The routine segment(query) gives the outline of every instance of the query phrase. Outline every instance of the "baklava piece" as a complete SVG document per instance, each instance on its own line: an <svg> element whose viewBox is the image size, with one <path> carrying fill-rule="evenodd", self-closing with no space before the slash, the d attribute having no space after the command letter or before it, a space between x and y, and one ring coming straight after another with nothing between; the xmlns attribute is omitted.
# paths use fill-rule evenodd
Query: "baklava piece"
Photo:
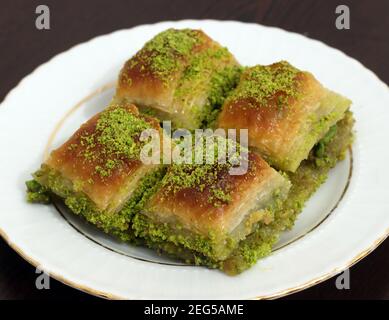
<svg viewBox="0 0 389 320"><path fill-rule="evenodd" d="M161 178L163 170L160 165L155 164L145 165L140 159L140 153L143 143L139 138L143 130L152 129L160 131L159 123L156 119L146 116L140 115L136 107L130 104L117 105L112 103L107 109L91 118L76 131L70 139L57 149L52 151L48 159L42 164L41 169L33 174L34 180L27 182L27 186L29 190L28 196L30 201L47 200L49 195L55 195L63 199L65 204L75 213L82 216L105 231L119 236L126 241L131 235L128 231L134 207L144 191Z"/></svg>
<svg viewBox="0 0 389 320"><path fill-rule="evenodd" d="M256 263L258 259L265 256L270 253L272 247L278 239L278 235L283 231L292 228L297 217L304 207L305 203L327 178L328 174L338 161L343 160L347 152L353 141L353 130L354 120L351 112L347 111L344 118L335 124L311 151L307 159L302 161L296 172L288 172L287 175L292 184L288 194L287 198L279 209L275 210L273 222L258 228L243 241L219 267L226 273L234 275L240 273L249 268ZM209 263L206 259L202 259L203 264Z"/></svg>
<svg viewBox="0 0 389 320"><path fill-rule="evenodd" d="M231 155L224 164L216 162L205 164L173 164L168 167L166 175L155 189L153 194L149 197L140 213L134 217L133 228L138 236L144 238L151 247L161 248L170 253L186 260L201 264L200 257L205 257L216 264L228 257L234 248L251 233L262 225L270 224L274 218L274 212L286 197L290 186L289 181L266 163L258 154L250 152L239 152L239 157L235 157L235 164L237 159L247 162L247 171L239 175L231 174L231 169L234 165ZM225 140L227 145L233 142ZM214 154L220 153L220 148Z"/></svg>
<svg viewBox="0 0 389 320"><path fill-rule="evenodd" d="M284 61L282 61L265 67L260 65L245 69L243 73L237 88L233 90L225 102L218 118L218 127L225 128L248 129L249 139L249 145L255 149L274 167L281 170L295 172L302 160L307 159L310 151L319 140L324 137L331 127L344 117L351 103L348 99L323 87L314 77L311 73L297 69Z"/></svg>
<svg viewBox="0 0 389 320"><path fill-rule="evenodd" d="M141 110L152 114L163 120L171 120L176 128L181 127L191 130L209 123L215 118L216 112L223 102L226 95L237 83L240 73L240 67L232 54L226 49L210 38L202 30L182 29L169 29L157 35L129 60L125 64L120 73L115 99L119 100L124 99L129 102L135 103Z"/></svg>

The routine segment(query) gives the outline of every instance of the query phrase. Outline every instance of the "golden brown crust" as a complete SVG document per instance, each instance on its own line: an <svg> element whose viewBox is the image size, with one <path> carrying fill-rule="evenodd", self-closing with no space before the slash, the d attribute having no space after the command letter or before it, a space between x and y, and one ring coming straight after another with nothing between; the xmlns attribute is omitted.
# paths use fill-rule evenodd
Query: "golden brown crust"
<svg viewBox="0 0 389 320"><path fill-rule="evenodd" d="M120 73L116 93L116 98L126 98L130 101L144 104L148 104L148 101L153 101L158 102L158 105L171 103L172 99L172 89L180 71L176 71L176 73L170 75L169 81L165 83L162 79L153 73L150 67L144 60L149 56L149 53L143 53L142 51L126 62Z"/></svg>
<svg viewBox="0 0 389 320"><path fill-rule="evenodd" d="M309 124L318 122L320 118L333 110L320 110L320 102L326 95L328 91L308 72L296 71L289 89L293 94L286 93L282 87L264 98L256 100L255 93L251 95L246 92L239 94L239 86L245 86L248 81L252 87L256 87L261 91L258 95L264 94L261 88L263 84L247 77L250 69L241 76L241 82L236 90L237 94L226 101L218 118L218 126L225 129L233 128L238 129L248 129L249 139L249 145L256 148L269 160L276 159L288 159L293 152L301 146L296 145L296 140L309 133ZM289 166L278 165L277 160L272 163L284 170L289 170ZM274 64L269 67L275 70L280 64ZM305 157L310 150L306 151ZM317 139L320 139L319 134Z"/></svg>
<svg viewBox="0 0 389 320"><path fill-rule="evenodd" d="M173 120L175 126L191 129L198 128L216 103L220 105L225 94L236 83L239 72L239 65L231 53L209 37L201 30L184 29L180 30L170 29L157 35L129 60L125 64L120 73L115 97L117 101L125 100L137 104L140 108L153 109L154 114L158 114L161 120Z"/></svg>
<svg viewBox="0 0 389 320"><path fill-rule="evenodd" d="M302 124L302 121L308 112L315 107L314 101L318 101L324 94L324 90L311 74L299 72L298 75L298 88L301 98L291 97L286 97L286 101L285 106L279 106L278 102L281 97L285 97L283 91L278 91L266 100L266 103L257 102L253 97L244 97L227 101L223 108L219 118L219 127L224 128L249 129L250 146L261 147L262 140L279 140L284 142L288 141L290 137L297 133Z"/></svg>
<svg viewBox="0 0 389 320"><path fill-rule="evenodd" d="M208 48L213 45L213 40L208 37L202 30L191 30L192 37L197 39L197 44L196 42L188 53L179 53L174 48L170 48L162 54L148 49L147 45L134 56L126 62L120 73L116 94L116 98L125 98L136 103L146 106L153 105L154 107L163 109L168 107L173 101L174 88L176 88L177 82L186 66L189 64L189 60L191 56ZM157 70L152 66L156 59L164 59L166 55L174 57L176 67L166 75L162 70Z"/></svg>
<svg viewBox="0 0 389 320"><path fill-rule="evenodd" d="M136 158L130 159L122 155L117 155L110 153L104 152L106 147L100 143L95 139L93 144L88 144L84 137L90 137L97 132L96 127L101 114L100 112L85 123L61 146L52 152L46 163L49 167L56 170L61 173L63 177L73 182L75 188L78 188L86 194L102 209L106 207L111 199L118 193L128 179L138 170L143 166L142 162ZM159 130L159 123L153 118L140 116L136 106L131 104L120 106L127 111L143 119L152 127ZM95 169L103 166L108 160L118 164L110 170L109 175L102 175ZM86 153L90 156L86 158Z"/></svg>
<svg viewBox="0 0 389 320"><path fill-rule="evenodd" d="M246 174L242 175L230 175L228 169L224 169L219 172L215 183L209 184L205 183L204 189L200 190L196 187L184 188L177 191L164 187L155 194L148 204L145 210L145 214L156 214L162 221L179 222L189 229L202 233L207 235L208 231L221 232L230 232L233 224L237 216L245 213L238 210L243 206L245 201L253 195L259 193L273 175L279 175L257 154L253 153L249 153L248 170ZM220 189L229 193L230 197L228 202L220 202L215 205L213 191L215 188Z"/></svg>

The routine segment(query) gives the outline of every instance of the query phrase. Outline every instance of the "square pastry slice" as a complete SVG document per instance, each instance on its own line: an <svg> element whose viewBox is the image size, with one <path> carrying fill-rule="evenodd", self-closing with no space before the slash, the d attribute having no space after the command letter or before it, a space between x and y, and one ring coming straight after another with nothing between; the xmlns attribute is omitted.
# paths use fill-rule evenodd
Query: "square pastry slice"
<svg viewBox="0 0 389 320"><path fill-rule="evenodd" d="M126 232L132 212L131 207L135 198L141 194L141 189L158 175L159 165L152 164L146 165L140 159L140 154L143 142L139 139L142 132L148 129L154 129L160 132L159 122L153 118L140 115L136 107L130 104L117 105L111 104L108 108L93 117L85 123L61 146L53 151L40 169L32 176L36 179L27 183L30 200L42 193L42 189L63 198L65 203L74 213L82 215L88 220L108 232L126 237L122 232Z"/></svg>
<svg viewBox="0 0 389 320"><path fill-rule="evenodd" d="M226 49L210 38L202 30L182 29L169 29L157 35L129 60L125 64L120 73L116 93L116 100L125 99L136 104L142 110L157 116L163 120L172 120L174 126L189 129L195 129L214 118L215 110L220 107L228 91L237 83L240 73L239 65L231 53Z"/></svg>
<svg viewBox="0 0 389 320"><path fill-rule="evenodd" d="M234 248L254 230L263 223L268 224L272 222L275 209L286 198L290 185L289 181L266 163L258 154L247 151L245 155L239 154L240 160L245 156L248 165L245 173L237 175L232 174L231 168L237 163L235 158L235 164L228 160L224 163L190 164L173 164L167 168L167 172L153 195L146 201L141 213L134 218L133 227L137 235L146 239L150 246L163 242L170 242L178 248L175 254L180 256L180 252L190 250L194 256L205 256L216 262L226 259Z"/></svg>
<svg viewBox="0 0 389 320"><path fill-rule="evenodd" d="M303 160L307 158L311 149L329 130L333 125L343 118L351 103L348 99L323 87L314 77L311 73L300 70L292 66L288 62L282 61L265 67L260 65L248 68L243 72L239 84L226 100L218 119L218 125L223 128L248 129L249 139L249 146L256 148L270 164L281 170L294 172Z"/></svg>

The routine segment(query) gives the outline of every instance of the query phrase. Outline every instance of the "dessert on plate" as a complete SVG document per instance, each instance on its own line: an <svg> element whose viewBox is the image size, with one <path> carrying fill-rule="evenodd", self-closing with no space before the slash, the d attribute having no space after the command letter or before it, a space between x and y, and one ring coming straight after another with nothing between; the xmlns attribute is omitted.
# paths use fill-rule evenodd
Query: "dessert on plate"
<svg viewBox="0 0 389 320"><path fill-rule="evenodd" d="M300 70L283 60L274 64L242 67L230 52L200 30L184 29L168 29L155 36L145 46L126 62L120 73L115 95L108 106L85 123L61 146L53 151L33 175L33 180L27 181L27 199L31 202L63 201L69 209L105 232L133 245L147 246L165 254L189 263L219 269L230 275L241 273L270 253L281 232L292 227L304 204L326 179L330 169L343 159L352 142L354 120L350 109L351 101L325 87L309 72ZM205 138L189 140L192 152L185 161L164 163L164 143L178 148L183 141L167 135L160 123L170 119L174 128L185 128L190 134L201 128L236 130L246 129L248 134L248 146L243 145L227 136L212 134L213 145L204 144ZM145 162L142 153L149 140L142 135L149 130L157 132L158 162ZM232 174L234 168L238 167L246 163L245 171Z"/></svg>

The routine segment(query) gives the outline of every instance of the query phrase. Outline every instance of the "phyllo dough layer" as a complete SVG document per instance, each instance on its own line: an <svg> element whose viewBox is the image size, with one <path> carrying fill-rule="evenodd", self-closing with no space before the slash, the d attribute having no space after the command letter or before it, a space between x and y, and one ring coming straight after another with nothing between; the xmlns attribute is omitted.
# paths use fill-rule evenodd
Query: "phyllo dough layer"
<svg viewBox="0 0 389 320"><path fill-rule="evenodd" d="M117 105L112 103L107 109L91 118L76 131L70 139L57 149L52 152L39 171L34 174L35 182L30 182L30 190L37 183L47 190L65 199L65 204L74 212L82 215L108 232L118 229L124 231L129 228L128 212L123 212L123 208L128 207L128 203L148 179L153 179L160 166L156 164L145 165L140 159L140 154L143 143L139 138L143 130L152 129L160 131L159 123L156 119L146 116L140 115L136 107L130 104Z"/></svg>
<svg viewBox="0 0 389 320"><path fill-rule="evenodd" d="M163 120L173 120L175 127L183 127L187 129L194 129L213 118L214 109L221 105L227 93L237 82L240 72L240 67L231 53L210 38L202 30L182 29L169 29L152 38L136 55L126 62L120 73L116 95L117 100L123 99L135 103L145 111L150 112Z"/></svg>
<svg viewBox="0 0 389 320"><path fill-rule="evenodd" d="M235 246L251 232L259 222L270 223L273 218L273 209L285 198L290 186L290 182L272 168L257 153L247 152L248 167L247 172L241 175L231 175L231 165L228 161L224 164L172 164L168 169L158 188L145 204L141 214L134 219L134 228L138 235L158 242L162 239L180 245L216 260L225 260Z"/></svg>
<svg viewBox="0 0 389 320"><path fill-rule="evenodd" d="M224 104L218 119L218 125L222 128L248 129L249 137L249 145L257 149L269 163L279 169L294 172L298 167L302 160L306 159L313 146L326 134L330 127L344 117L345 111L349 108L351 101L323 87L314 77L311 73L299 70L285 61L281 61L272 65L264 66L259 65L245 70L236 89L232 92Z"/></svg>

